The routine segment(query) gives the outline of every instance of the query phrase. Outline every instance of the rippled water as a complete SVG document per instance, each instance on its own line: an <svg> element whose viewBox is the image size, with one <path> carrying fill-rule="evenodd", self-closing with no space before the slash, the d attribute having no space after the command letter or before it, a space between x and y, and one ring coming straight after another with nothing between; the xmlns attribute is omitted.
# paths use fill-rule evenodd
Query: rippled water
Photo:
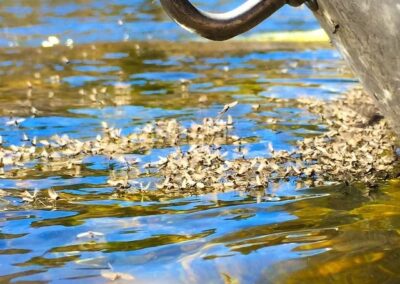
<svg viewBox="0 0 400 284"><path fill-rule="evenodd" d="M47 167L39 164L23 169L16 167L1 176L0 187L10 195L0 199L0 283L19 281L97 283L107 282L104 273L111 265L116 272L131 274L138 283L394 283L399 282L400 206L399 181L390 181L371 193L362 187L337 186L310 188L292 181L272 184L262 192L232 192L192 196L168 196L156 194L116 196L115 189L107 184L109 165L107 158L99 156L86 159L80 167L67 170ZM211 43L186 41L195 38L180 29L164 16L157 2L149 1L49 1L5 1L0 2L0 104L0 131L6 147L23 144L23 134L45 140L55 134L65 134L82 139L94 139L101 130L102 121L130 132L154 119L176 118L186 124L217 114L224 104L237 100L240 104L230 111L236 121L234 134L248 138L248 157L265 156L268 141L278 149L290 149L296 140L323 132L325 128L315 117L299 107L295 99L305 95L328 100L356 84L337 53L327 45L290 45L245 42ZM260 26L253 33L269 31L318 28L317 24L307 10L286 8L270 21ZM25 204L17 195L24 190L44 190L55 189L63 197L52 207ZM140 157L143 162L154 161L174 149L160 148L144 153L133 153L129 156ZM222 9L234 6L238 1L196 1L205 7ZM51 34L60 38L61 44L51 48L39 47ZM10 117L26 119L17 126L8 124ZM103 233L93 238L78 235L88 231ZM73 49L64 45L68 39L74 40ZM182 88L182 80L190 80L187 90ZM251 104L261 104L260 111L253 111ZM32 116L31 107L38 109L38 115ZM233 152L233 146L223 145L228 151Z"/></svg>
<svg viewBox="0 0 400 284"><path fill-rule="evenodd" d="M2 0L0 14L0 27L4 28L0 32L0 46L15 45L38 45L47 36L56 34L64 38L73 38L75 42L83 43L104 42L117 42L134 39L138 40L155 39L182 40L194 37L178 27L166 17L157 1L141 0L116 0L112 1L102 0L87 0L83 1L75 0L64 1L60 0ZM318 26L311 14L304 8L295 10L285 7L268 22L257 27L253 32L284 30L309 30ZM202 8L217 11L225 11L238 5L242 1L208 0L198 0L193 3L201 4Z"/></svg>

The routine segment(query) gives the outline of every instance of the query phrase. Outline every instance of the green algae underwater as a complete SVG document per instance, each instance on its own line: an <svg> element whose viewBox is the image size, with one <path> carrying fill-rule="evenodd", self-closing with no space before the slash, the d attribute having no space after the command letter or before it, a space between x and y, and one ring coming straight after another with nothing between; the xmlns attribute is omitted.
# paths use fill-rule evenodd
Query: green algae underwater
<svg viewBox="0 0 400 284"><path fill-rule="evenodd" d="M307 9L286 9L261 26L246 38L231 42L217 43L203 42L181 30L164 15L157 2L141 1L5 1L0 4L0 124L1 146L18 159L9 164L4 158L0 178L0 282L75 283L252 283L398 283L399 277L400 182L393 178L382 180L372 186L362 182L308 183L291 176L271 181L251 190L232 188L198 194L191 192L160 192L156 186L165 167L146 167L162 160L179 150L186 154L194 144L216 144L225 160L271 158L271 144L275 152L293 150L301 143L328 133L331 127L314 111L318 104L305 107L303 97L332 104L332 100L359 85L336 52L324 41L295 42L286 40L294 29L296 36L315 33L318 26ZM153 121L176 121L183 130L206 125L209 136L180 139L176 145L165 137L156 141L146 140L138 147L113 148L65 161L55 154L55 146L67 151L68 141L102 143L105 133L109 139L139 134L143 131L176 131L165 124L152 124ZM198 1L205 6L222 9L235 5L239 1ZM226 124L209 125L207 118L218 118L222 109L237 102L222 118ZM34 148L37 159L28 160L18 155L20 147Z"/></svg>

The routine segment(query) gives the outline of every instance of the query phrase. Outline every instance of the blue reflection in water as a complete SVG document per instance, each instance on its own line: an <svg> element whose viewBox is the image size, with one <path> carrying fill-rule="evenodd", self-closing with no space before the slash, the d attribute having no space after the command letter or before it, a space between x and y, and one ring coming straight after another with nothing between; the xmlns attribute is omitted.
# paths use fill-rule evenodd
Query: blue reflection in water
<svg viewBox="0 0 400 284"><path fill-rule="evenodd" d="M184 31L169 19L163 12L158 1L141 0L137 1L111 1L101 0L95 1L91 0L84 3L77 3L73 1L69 3L52 2L34 3L26 5L7 5L4 10L5 16L16 15L25 21L2 21L4 37L0 37L0 45L5 46L14 41L24 45L38 45L49 36L57 35L64 41L71 37L78 44L98 42L116 42L126 39L142 40L153 39L173 40L192 39L197 37ZM309 30L319 28L317 23L309 10L304 7L294 8L288 6L283 8L269 19L254 29L252 33L272 31L303 30ZM217 11L226 11L235 7L243 1L233 1L203 0L195 2L202 8Z"/></svg>

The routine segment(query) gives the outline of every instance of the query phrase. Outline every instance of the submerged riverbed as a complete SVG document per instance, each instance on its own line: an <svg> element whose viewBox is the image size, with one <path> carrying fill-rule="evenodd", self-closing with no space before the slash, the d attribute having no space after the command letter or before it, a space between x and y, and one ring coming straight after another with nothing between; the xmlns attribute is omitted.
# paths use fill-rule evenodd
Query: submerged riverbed
<svg viewBox="0 0 400 284"><path fill-rule="evenodd" d="M111 280L142 283L392 283L399 281L400 184L398 180L383 182L372 190L361 184L351 186L336 183L330 186L318 186L299 182L295 179L270 183L264 188L254 191L234 190L197 195L185 194L120 193L110 182L110 171L124 172L128 160L141 169L175 151L177 147L158 145L149 149L145 147L111 159L105 155L94 155L67 166L36 162L6 166L0 178L0 282L30 281L103 283ZM175 119L188 128L192 123L202 123L204 117L216 117L226 103L239 102L228 113L236 121L229 134L243 138L245 151L237 152L237 145L228 141L219 143L228 160L243 155L250 158L269 156L268 144L276 150L292 150L298 141L324 133L329 127L297 100L302 97L329 100L356 86L356 82L336 51L326 43L274 43L241 41L222 43L203 42L181 30L164 16L157 2L141 1L57 1L4 1L0 2L0 116L1 147L9 149L16 146L36 144L45 148L48 155L53 151L47 143L54 134L84 141L93 140L108 127L121 128L123 135L137 131L153 120ZM251 33L253 38L264 32L317 29L318 25L307 10L287 8ZM148 171L132 187L150 184L150 190L159 176L157 172ZM197 1L203 5L221 10L234 6L238 1ZM57 200L30 202L24 191L46 197L49 189L58 195ZM188 142L180 145L184 152L190 147Z"/></svg>

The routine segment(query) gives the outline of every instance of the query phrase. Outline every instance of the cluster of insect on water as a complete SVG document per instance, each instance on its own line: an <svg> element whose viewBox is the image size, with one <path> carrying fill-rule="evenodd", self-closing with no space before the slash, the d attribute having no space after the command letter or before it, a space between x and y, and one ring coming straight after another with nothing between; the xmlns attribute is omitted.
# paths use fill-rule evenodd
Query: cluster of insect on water
<svg viewBox="0 0 400 284"><path fill-rule="evenodd" d="M359 108L372 109L374 104L364 99L360 101L361 91L354 91L347 96L327 104L326 102L306 99L298 101L309 111L319 114L323 122L330 128L324 134L298 141L297 147L290 151L276 151L271 143L267 143L265 157L247 158L246 140L234 135L234 119L226 113L236 106L237 102L225 105L216 117L207 117L200 123L195 123L186 127L175 119L154 121L129 134L124 135L122 129L110 127L107 123L102 122L103 134L98 134L94 140L81 140L71 138L67 135L55 135L49 139L40 139L22 134L22 145L6 145L0 135L0 169L3 176L17 176L27 170L34 164L40 164L42 171L70 170L78 177L84 160L88 156L108 156L110 174L107 184L115 188L118 194L157 191L164 194L184 193L197 194L216 191L262 189L267 187L271 183L294 178L308 186L315 185L322 185L328 182L355 182L360 181L374 185L378 180L389 178L396 167L398 160L396 141L387 124L383 119L372 122L367 118L351 108L355 101L362 102ZM49 205L43 200L48 200L53 205L63 196L50 188L46 197L40 192L23 190L20 194L21 200L34 205ZM176 147L175 151L152 163L143 163L138 157L132 158L129 153L143 153L161 147ZM229 158L223 146L228 144L234 145L238 154L235 159ZM24 119L15 118L6 123L10 127L19 127ZM182 151L182 145L190 145L188 150ZM253 111L260 111L260 106L255 106Z"/></svg>

